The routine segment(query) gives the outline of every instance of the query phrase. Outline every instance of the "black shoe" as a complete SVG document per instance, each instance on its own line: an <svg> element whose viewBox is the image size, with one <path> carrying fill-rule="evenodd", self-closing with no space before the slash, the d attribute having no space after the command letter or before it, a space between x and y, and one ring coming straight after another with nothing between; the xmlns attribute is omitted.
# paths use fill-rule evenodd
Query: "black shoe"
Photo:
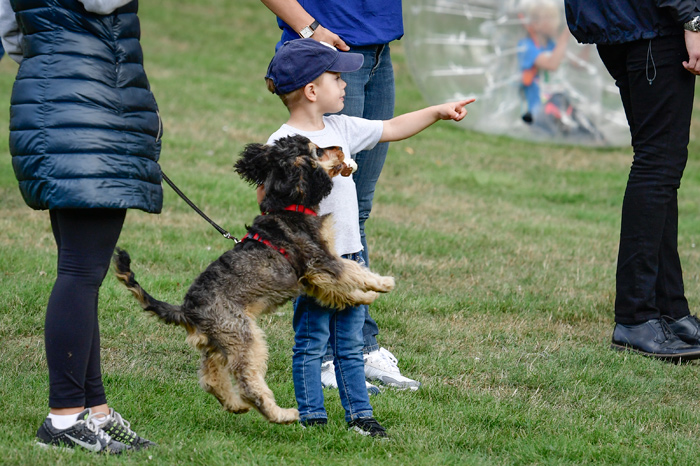
<svg viewBox="0 0 700 466"><path fill-rule="evenodd" d="M108 434L113 439L126 445L129 450L140 450L157 445L155 443L140 436L130 429L130 423L122 418L120 414L110 407L110 412L106 421L101 426L102 430Z"/></svg>
<svg viewBox="0 0 700 466"><path fill-rule="evenodd" d="M54 428L51 419L47 417L37 432L37 445L44 447L67 447L69 448L80 447L89 451L100 453L120 454L127 449L127 446L114 440L94 423L93 416L89 414L89 410L87 409L78 415L78 420L73 426L62 430Z"/></svg>
<svg viewBox="0 0 700 466"><path fill-rule="evenodd" d="M310 418L300 422L303 428L312 427L322 427L327 425L327 418Z"/></svg>
<svg viewBox="0 0 700 466"><path fill-rule="evenodd" d="M643 355L666 360L690 360L700 358L700 345L690 345L681 340L669 327L663 319L652 319L644 323L632 325L616 324L613 334L611 348L622 351L627 350L639 353Z"/></svg>
<svg viewBox="0 0 700 466"><path fill-rule="evenodd" d="M692 345L700 345L700 319L692 315L689 315L680 319L676 320L670 317L664 316L663 318L668 324L672 331L682 340L686 343Z"/></svg>
<svg viewBox="0 0 700 466"><path fill-rule="evenodd" d="M359 433L362 435L383 438L388 438L388 435L385 429L372 417L362 417L354 420L348 423L349 429Z"/></svg>

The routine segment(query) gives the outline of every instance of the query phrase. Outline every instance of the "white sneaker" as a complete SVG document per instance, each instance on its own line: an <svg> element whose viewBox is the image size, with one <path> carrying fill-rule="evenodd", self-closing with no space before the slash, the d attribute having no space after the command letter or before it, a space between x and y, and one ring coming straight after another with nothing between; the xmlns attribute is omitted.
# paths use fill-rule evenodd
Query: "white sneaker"
<svg viewBox="0 0 700 466"><path fill-rule="evenodd" d="M321 379L322 387L325 388L337 389L338 387L336 378L335 374L335 370L333 361L322 362L321 371ZM380 389L376 386L366 381L366 387L369 395L376 395L380 393Z"/></svg>
<svg viewBox="0 0 700 466"><path fill-rule="evenodd" d="M335 370L333 361L327 361L322 363L321 368L321 382L323 388L330 388L337 389L338 387L335 374Z"/></svg>
<svg viewBox="0 0 700 466"><path fill-rule="evenodd" d="M364 355L365 367L365 375L368 380L377 381L389 386L400 389L409 389L414 391L419 389L421 385L418 381L402 376L397 364L397 358L390 352L383 347L377 350Z"/></svg>
<svg viewBox="0 0 700 466"><path fill-rule="evenodd" d="M371 395L376 395L380 394L381 391L379 387L370 383L369 381L365 381L367 390L368 391L368 395L373 396Z"/></svg>

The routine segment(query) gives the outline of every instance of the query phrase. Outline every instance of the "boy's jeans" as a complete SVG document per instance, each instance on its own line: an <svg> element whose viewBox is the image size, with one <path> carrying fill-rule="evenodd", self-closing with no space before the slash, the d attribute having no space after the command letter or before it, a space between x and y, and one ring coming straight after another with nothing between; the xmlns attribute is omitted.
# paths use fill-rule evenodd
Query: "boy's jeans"
<svg viewBox="0 0 700 466"><path fill-rule="evenodd" d="M343 80L347 83L344 109L339 113L372 120L387 120L393 117L395 101L395 84L389 44L352 47L350 52L362 54L365 62L360 70L342 75ZM389 143L379 143L373 149L361 152L353 156L359 167L353 176L356 186L359 211L359 224L363 249L362 254L365 262L369 267L368 249L365 234L365 223L371 212L375 187L386 159ZM365 314L365 322L362 330L364 341L364 352L367 353L379 349L376 337L378 333L377 323L369 316L369 306L360 306Z"/></svg>
<svg viewBox="0 0 700 466"><path fill-rule="evenodd" d="M293 364L292 368L295 393L301 421L316 418L327 418L321 382L321 364L328 342L334 353L335 369L341 402L346 412L345 418L347 422L359 418L372 416L372 409L365 383L364 364L362 352L363 342L361 330L365 319L364 312L360 307L348 307L342 310L325 307L309 296L301 295L294 303L293 327L295 332L295 343L293 349ZM343 257L361 262L360 253L343 256Z"/></svg>

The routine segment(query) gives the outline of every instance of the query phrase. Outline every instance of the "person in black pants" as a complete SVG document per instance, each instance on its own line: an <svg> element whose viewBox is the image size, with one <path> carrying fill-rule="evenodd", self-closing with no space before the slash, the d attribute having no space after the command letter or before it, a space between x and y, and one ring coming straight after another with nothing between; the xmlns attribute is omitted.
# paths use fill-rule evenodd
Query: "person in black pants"
<svg viewBox="0 0 700 466"><path fill-rule="evenodd" d="M100 336L98 320L98 296L129 207L157 214L162 208L161 172L158 163L162 122L143 67L137 0L12 0L0 0L0 35L8 55L20 64L12 92L10 118L10 147L14 169L24 201L33 209L48 210L58 252L57 277L47 304L44 334L49 378L49 413L36 434L38 446L78 447L94 452L118 453L155 445L132 431L129 423L108 405L100 366Z"/></svg>
<svg viewBox="0 0 700 466"><path fill-rule="evenodd" d="M691 314L685 296L677 242L678 230L678 210L677 193L688 156L688 145L696 75L700 73L700 11L696 0L667 0L661 9L654 0L628 0L613 2L602 0L566 0L566 17L571 32L580 42L596 44L600 57L619 88L631 134L634 156L623 201L620 240L616 277L615 324L612 339L612 349L627 350L662 359L700 359L700 320Z"/></svg>

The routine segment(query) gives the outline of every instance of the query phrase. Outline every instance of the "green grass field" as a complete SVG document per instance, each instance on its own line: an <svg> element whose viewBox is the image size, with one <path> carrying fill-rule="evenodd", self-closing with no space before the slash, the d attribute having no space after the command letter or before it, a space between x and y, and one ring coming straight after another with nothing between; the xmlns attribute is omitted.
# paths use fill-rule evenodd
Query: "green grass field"
<svg viewBox="0 0 700 466"><path fill-rule="evenodd" d="M48 381L43 343L44 308L55 276L55 248L47 214L26 208L17 188L7 147L9 111L0 111L0 346L0 465L124 464L183 465L479 465L574 464L683 465L700 464L700 394L698 390L698 364L672 365L609 350L620 206L631 158L631 148L606 150L540 145L466 131L445 121L408 140L392 144L367 227L374 270L397 277L397 290L379 299L372 312L380 327L379 343L397 354L402 372L424 383L420 392L385 391L372 399L376 417L388 428L392 441L374 441L347 432L337 392L326 392L330 425L321 431L268 424L256 413L230 415L197 386L198 354L184 343L184 330L163 325L144 313L110 273L100 295L104 380L111 404L131 422L136 431L160 444L158 448L121 457L96 457L84 452L43 451L33 446L35 431L47 413ZM146 68L165 123L162 169L211 217L240 238L256 213L255 194L233 171L232 164L246 143L263 142L287 117L280 100L266 91L263 77L279 33L272 14L257 0L148 1L141 2L142 39ZM160 216L130 210L119 244L131 252L139 282L159 299L178 303L193 277L231 245L165 186L165 208ZM691 309L697 310L700 299L700 148L698 120L694 121L689 163L679 197L680 222L679 245ZM282 407L295 406L291 376L291 306L262 319L270 347L268 381ZM397 114L417 109L425 104L409 74L400 41L392 47L397 79ZM0 95L6 110L17 65L6 58L0 62Z"/></svg>

